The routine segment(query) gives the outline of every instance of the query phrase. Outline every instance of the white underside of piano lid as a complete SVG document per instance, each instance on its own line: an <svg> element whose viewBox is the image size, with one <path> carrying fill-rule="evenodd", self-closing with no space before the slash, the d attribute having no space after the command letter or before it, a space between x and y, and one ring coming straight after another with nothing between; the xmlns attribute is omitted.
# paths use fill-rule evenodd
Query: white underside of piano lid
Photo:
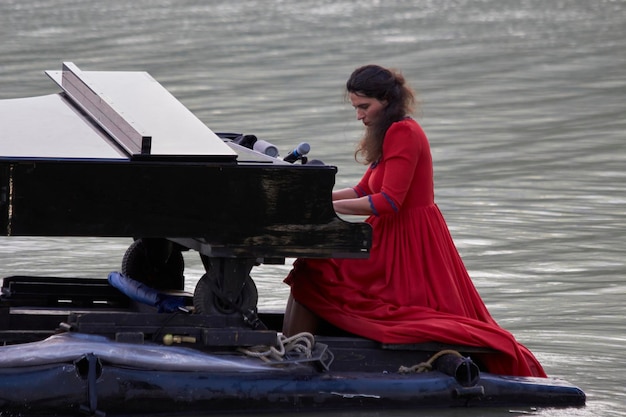
<svg viewBox="0 0 626 417"><path fill-rule="evenodd" d="M104 133L90 123L58 93L45 96L0 100L0 156L11 158L94 159L127 159L126 155L113 144Z"/></svg>
<svg viewBox="0 0 626 417"><path fill-rule="evenodd" d="M236 158L237 153L150 75L146 72L106 71L81 71L71 63L64 63L62 71L46 71L47 75L63 88L67 95L107 132L127 147L130 154L140 154L141 139L149 138L149 156L206 156Z"/></svg>

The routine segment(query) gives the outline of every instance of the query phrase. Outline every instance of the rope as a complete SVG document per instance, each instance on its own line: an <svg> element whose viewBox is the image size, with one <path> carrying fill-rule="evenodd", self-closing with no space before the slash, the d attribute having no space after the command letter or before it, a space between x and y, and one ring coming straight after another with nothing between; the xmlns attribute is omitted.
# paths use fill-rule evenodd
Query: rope
<svg viewBox="0 0 626 417"><path fill-rule="evenodd" d="M420 373L432 371L433 367L433 363L442 356L448 354L452 354L459 357L463 357L460 353L454 350L442 350L432 356L429 360L410 367L402 366L399 368L398 372L402 374L415 372L416 373Z"/></svg>
<svg viewBox="0 0 626 417"><path fill-rule="evenodd" d="M271 346L255 346L248 349L246 348L240 348L239 351L251 357L259 358L267 362L276 361L282 361L287 354L292 353L296 353L303 355L307 358L311 358L312 354L312 350L315 343L314 336L310 333L304 332L288 337L282 335L278 335L277 342L277 347Z"/></svg>

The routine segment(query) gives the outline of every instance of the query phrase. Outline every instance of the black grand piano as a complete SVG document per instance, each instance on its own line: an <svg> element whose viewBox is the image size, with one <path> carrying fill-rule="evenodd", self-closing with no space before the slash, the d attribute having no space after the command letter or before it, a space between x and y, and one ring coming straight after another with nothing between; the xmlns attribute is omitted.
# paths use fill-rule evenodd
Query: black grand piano
<svg viewBox="0 0 626 417"><path fill-rule="evenodd" d="M367 257L371 234L369 224L345 222L335 214L330 200L337 168L318 163L306 163L306 156L293 164L268 154L255 136L213 132L146 72L81 71L75 64L63 63L61 71L45 71L63 91L47 96L0 101L0 233L7 236L76 236L131 237L135 239L123 259L122 272L159 290L183 290L183 265L181 251L194 250L200 254L207 273L200 281L201 294L218 287L228 303L243 303L246 308L256 305L256 290L249 276L252 267L261 263L284 263L285 257ZM196 304L199 309L211 309L205 296Z"/></svg>

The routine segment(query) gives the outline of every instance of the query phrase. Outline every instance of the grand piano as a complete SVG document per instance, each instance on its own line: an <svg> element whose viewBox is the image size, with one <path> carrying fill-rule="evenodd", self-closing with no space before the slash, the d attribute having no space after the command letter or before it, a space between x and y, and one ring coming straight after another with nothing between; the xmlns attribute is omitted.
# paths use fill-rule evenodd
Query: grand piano
<svg viewBox="0 0 626 417"><path fill-rule="evenodd" d="M182 290L184 285L182 251L197 250L207 271L196 287L194 303L200 312L215 312L216 304L226 313L252 309L256 306L257 294L250 272L254 265L284 263L286 257L341 258L367 257L371 241L370 225L343 221L333 210L331 198L337 168L307 160L306 156L287 162L266 150L273 148L253 135L213 132L146 72L83 71L71 62L65 62L60 71L45 72L62 89L58 94L0 101L0 234L7 236L75 236L130 237L134 240L122 260L122 273L158 290Z"/></svg>

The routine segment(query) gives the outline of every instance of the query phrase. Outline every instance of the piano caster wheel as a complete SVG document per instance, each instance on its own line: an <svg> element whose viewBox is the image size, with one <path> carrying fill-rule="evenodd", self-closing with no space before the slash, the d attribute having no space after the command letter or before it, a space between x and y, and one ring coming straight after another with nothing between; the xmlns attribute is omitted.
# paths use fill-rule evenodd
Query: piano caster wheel
<svg viewBox="0 0 626 417"><path fill-rule="evenodd" d="M137 239L129 247L123 257L121 273L152 288L160 290L184 290L184 260L181 251L168 245L174 245L165 239Z"/></svg>
<svg viewBox="0 0 626 417"><path fill-rule="evenodd" d="M194 308L196 313L210 315L227 315L247 313L251 310L256 311L258 296L256 285L250 276L245 279L243 287L240 293L232 303L221 294L221 290L218 285L218 272L212 269L208 273L204 274L198 282L195 289L193 297Z"/></svg>

